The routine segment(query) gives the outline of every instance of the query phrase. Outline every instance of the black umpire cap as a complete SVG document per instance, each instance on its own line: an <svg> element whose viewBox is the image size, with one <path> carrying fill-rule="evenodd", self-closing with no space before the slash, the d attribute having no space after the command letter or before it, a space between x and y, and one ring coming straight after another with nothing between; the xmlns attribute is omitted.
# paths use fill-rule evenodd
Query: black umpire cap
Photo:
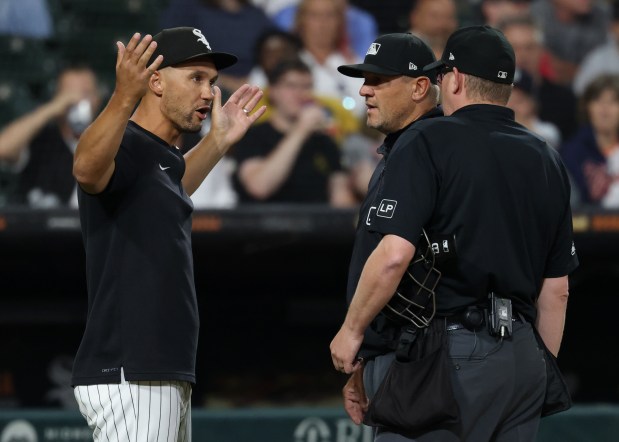
<svg viewBox="0 0 619 442"><path fill-rule="evenodd" d="M148 64L150 65L159 54L164 57L159 69L189 61L203 58L213 62L218 70L234 65L238 61L237 57L231 54L222 52L214 52L200 29L189 27L178 27L163 30L154 36L153 40L157 42L157 47Z"/></svg>
<svg viewBox="0 0 619 442"><path fill-rule="evenodd" d="M338 71L344 75L358 78L363 77L363 73L370 73L382 75L403 75L413 77L427 76L432 83L436 83L436 71L424 72L422 67L435 61L436 59L430 47L418 37L408 33L392 33L380 36L371 44L362 63L358 64L338 66Z"/></svg>
<svg viewBox="0 0 619 442"><path fill-rule="evenodd" d="M458 29L450 36L440 59L424 67L424 72L439 71L444 67L455 68L464 73L501 84L512 84L514 80L515 66L515 57L513 48L503 34L497 29L486 25L482 26L471 26Z"/></svg>

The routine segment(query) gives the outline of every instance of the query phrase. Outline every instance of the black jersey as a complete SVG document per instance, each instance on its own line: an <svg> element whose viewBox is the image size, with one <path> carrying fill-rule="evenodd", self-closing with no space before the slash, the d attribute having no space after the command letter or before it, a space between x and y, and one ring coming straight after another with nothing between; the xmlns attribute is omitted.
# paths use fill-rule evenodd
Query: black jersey
<svg viewBox="0 0 619 442"><path fill-rule="evenodd" d="M16 196L17 202L24 204L30 204L29 192L37 189L45 194L51 194L57 197L58 201L61 205L68 205L76 185L75 180L72 175L73 156L71 148L67 145L67 141L63 138L58 125L48 125L31 142L29 148L29 158L26 166L19 176L19 183Z"/></svg>
<svg viewBox="0 0 619 442"><path fill-rule="evenodd" d="M195 382L195 367L199 322L194 282L191 242L191 220L193 204L180 183L186 168L184 158L178 149L170 146L159 138L130 121L115 160L115 171L106 189L100 194L90 195L79 189L80 217L85 248L88 294L88 314L85 332L74 363L72 384L77 385L120 382L120 368L123 367L126 379L134 381L153 380L178 380Z"/></svg>
<svg viewBox="0 0 619 442"><path fill-rule="evenodd" d="M348 276L347 293L347 300L349 305L355 292L362 271L367 259L382 239L383 234L372 228L372 222L381 199L383 176L385 172L385 165L391 163L391 153L398 145L406 149L405 143L408 138L405 134L412 130L419 123L424 120L442 116L443 114L440 108L435 108L425 114L413 123L399 131L388 135L377 151L384 156L377 166L369 182L367 194L360 208L354 244ZM366 331L364 340L360 355L366 357L388 351L397 330L383 315L379 314Z"/></svg>
<svg viewBox="0 0 619 442"><path fill-rule="evenodd" d="M233 182L241 203L328 203L329 199L328 183L331 174L342 170L340 162L340 153L334 140L325 134L315 132L311 134L305 141L288 176L279 189L269 197L263 200L257 200L249 194L241 183L238 176L238 169L233 178ZM232 155L239 165L245 160L255 157L267 157L277 146L285 135L274 128L271 123L267 122L250 128L245 136L235 147Z"/></svg>
<svg viewBox="0 0 619 442"><path fill-rule="evenodd" d="M457 258L445 268L436 292L438 314L450 315L469 305L484 303L490 291L511 298L515 309L533 323L536 316L535 301L544 278L567 276L578 264L573 242L569 179L559 155L541 139L514 121L513 111L505 107L490 105L470 105L459 110L451 116L420 121L402 134L391 151L386 164L380 190L374 204L377 209L367 229L382 234L395 234L417 245L423 227L431 237L438 235L455 235Z"/></svg>

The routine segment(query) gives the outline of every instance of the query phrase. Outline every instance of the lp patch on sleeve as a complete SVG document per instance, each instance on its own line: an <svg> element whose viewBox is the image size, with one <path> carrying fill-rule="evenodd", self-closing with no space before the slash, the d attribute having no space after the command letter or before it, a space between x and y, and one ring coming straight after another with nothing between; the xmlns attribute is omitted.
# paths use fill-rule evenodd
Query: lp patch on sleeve
<svg viewBox="0 0 619 442"><path fill-rule="evenodd" d="M385 218L392 218L397 204L396 200L383 199L380 204L377 211L377 216Z"/></svg>

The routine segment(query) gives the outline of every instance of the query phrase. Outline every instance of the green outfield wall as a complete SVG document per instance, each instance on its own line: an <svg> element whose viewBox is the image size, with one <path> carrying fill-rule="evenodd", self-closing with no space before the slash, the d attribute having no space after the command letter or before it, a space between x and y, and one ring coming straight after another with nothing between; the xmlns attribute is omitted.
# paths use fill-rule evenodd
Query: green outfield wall
<svg viewBox="0 0 619 442"><path fill-rule="evenodd" d="M347 418L342 410L329 408L292 408L288 409L253 409L216 411L199 409L193 411L193 441L208 442L371 442L372 436L369 428L356 426ZM11 411L0 411L0 442L72 442L92 440L92 435L78 412L38 410L15 410ZM603 405L576 406L568 412L543 419L537 442L619 442L619 406Z"/></svg>

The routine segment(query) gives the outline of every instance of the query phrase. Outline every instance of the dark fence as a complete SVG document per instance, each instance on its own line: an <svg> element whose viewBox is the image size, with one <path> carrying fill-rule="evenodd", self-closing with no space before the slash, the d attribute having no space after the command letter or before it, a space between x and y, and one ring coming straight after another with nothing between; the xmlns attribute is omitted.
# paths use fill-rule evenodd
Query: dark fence
<svg viewBox="0 0 619 442"><path fill-rule="evenodd" d="M195 270L202 325L199 347L198 384L194 392L194 406L219 406L240 407L258 404L274 406L336 404L344 378L332 370L328 347L344 316L346 279L356 219L354 211L305 206L248 208L231 211L198 211L194 217L194 248ZM84 255L77 213L73 211L33 211L16 209L0 212L0 407L45 407L74 406L68 384L72 359L81 338L86 310ZM577 402L619 402L619 382L616 370L618 358L616 314L619 309L619 213L580 212L575 214L576 244L582 265L571 278L571 293L565 337L559 361Z"/></svg>

